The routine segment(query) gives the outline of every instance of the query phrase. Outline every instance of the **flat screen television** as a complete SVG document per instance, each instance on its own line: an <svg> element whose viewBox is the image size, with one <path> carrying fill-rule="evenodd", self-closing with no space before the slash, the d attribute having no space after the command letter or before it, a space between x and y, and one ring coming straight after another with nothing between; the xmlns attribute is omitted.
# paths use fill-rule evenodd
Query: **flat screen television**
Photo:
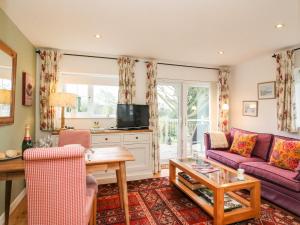
<svg viewBox="0 0 300 225"><path fill-rule="evenodd" d="M117 107L117 128L120 129L145 129L149 127L149 109L148 105L144 105L126 104L118 104Z"/></svg>

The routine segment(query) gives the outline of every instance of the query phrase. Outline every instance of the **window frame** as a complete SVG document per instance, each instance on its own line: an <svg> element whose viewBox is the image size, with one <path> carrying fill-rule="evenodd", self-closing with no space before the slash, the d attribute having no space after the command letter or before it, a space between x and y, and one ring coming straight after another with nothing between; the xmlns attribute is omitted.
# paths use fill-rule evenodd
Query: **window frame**
<svg viewBox="0 0 300 225"><path fill-rule="evenodd" d="M94 98L94 88L97 86L113 86L117 87L117 97L118 95L118 87L119 89L118 80L118 76L116 75L109 75L89 74L71 73L72 75L76 76L80 76L83 78L84 76L93 77L97 77L95 80L98 82L92 83L79 82L77 81L73 82L69 80L65 81L60 81L59 85L59 89L63 91L64 92L66 92L66 86L64 85L87 85L88 103L86 112L78 112L78 106L76 106L76 110L72 109L69 113L66 108L65 111L65 118L68 119L116 119L116 115L109 115L109 118L104 115L98 115L93 113L94 108L93 104ZM67 73L61 72L62 77L65 74L70 77L70 73ZM106 79L106 80L105 84L102 84L101 79ZM111 83L110 81L107 85L107 79L110 79L111 77ZM117 98L115 107L117 107L118 100Z"/></svg>

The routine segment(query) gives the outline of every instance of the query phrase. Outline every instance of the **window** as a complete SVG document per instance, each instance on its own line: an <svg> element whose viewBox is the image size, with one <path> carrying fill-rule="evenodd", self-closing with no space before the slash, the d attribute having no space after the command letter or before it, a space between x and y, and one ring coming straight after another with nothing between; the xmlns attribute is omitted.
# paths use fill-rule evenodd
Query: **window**
<svg viewBox="0 0 300 225"><path fill-rule="evenodd" d="M78 74L62 74L62 81L61 85L64 92L71 93L77 95L77 104L76 109L66 109L66 118L115 118L118 99L118 76L114 75L110 75Z"/></svg>
<svg viewBox="0 0 300 225"><path fill-rule="evenodd" d="M296 68L294 71L295 83L295 94L296 110L296 127L299 128L300 128L300 68Z"/></svg>
<svg viewBox="0 0 300 225"><path fill-rule="evenodd" d="M12 79L0 79L0 89L12 90L11 89L11 85L12 87L11 80Z"/></svg>
<svg viewBox="0 0 300 225"><path fill-rule="evenodd" d="M0 102L0 116L8 117L6 116L10 115L10 107L11 109L10 105L6 104L1 104ZM4 79L0 78L0 89L11 90L12 84L10 79Z"/></svg>

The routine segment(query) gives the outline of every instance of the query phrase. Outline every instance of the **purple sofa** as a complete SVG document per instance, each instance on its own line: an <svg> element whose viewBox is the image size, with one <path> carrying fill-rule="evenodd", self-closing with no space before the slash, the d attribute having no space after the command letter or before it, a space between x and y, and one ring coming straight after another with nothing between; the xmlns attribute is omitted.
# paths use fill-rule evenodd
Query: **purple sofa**
<svg viewBox="0 0 300 225"><path fill-rule="evenodd" d="M298 172L291 171L272 166L268 164L274 143L275 137L279 137L283 139L291 140L295 140L295 139L273 135L273 134L260 133L252 132L234 128L232 128L228 134L226 134L227 139L230 147L233 139L234 133L238 131L245 133L254 133L258 135L256 144L252 153L252 157L248 158L228 152L229 149L212 149L211 147L209 133L204 134L205 149L206 157L219 162L232 168L236 169L240 168L244 169L246 173L261 180L262 189L261 191L262 197L294 213L298 216L300 216L300 180L295 178L298 174Z"/></svg>

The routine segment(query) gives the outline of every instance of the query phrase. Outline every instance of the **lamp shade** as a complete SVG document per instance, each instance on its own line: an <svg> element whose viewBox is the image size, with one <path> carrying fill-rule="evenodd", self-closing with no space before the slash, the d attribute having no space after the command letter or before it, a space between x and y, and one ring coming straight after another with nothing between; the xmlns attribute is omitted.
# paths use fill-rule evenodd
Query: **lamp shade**
<svg viewBox="0 0 300 225"><path fill-rule="evenodd" d="M75 107L76 105L76 95L70 93L58 92L56 93L52 93L49 97L49 104L50 106L61 107Z"/></svg>
<svg viewBox="0 0 300 225"><path fill-rule="evenodd" d="M12 100L12 95L11 97L12 93L11 90L1 89L0 90L0 104L6 104L10 105Z"/></svg>
<svg viewBox="0 0 300 225"><path fill-rule="evenodd" d="M229 105L226 103L225 102L222 106L222 110L227 110L225 111L229 110Z"/></svg>

